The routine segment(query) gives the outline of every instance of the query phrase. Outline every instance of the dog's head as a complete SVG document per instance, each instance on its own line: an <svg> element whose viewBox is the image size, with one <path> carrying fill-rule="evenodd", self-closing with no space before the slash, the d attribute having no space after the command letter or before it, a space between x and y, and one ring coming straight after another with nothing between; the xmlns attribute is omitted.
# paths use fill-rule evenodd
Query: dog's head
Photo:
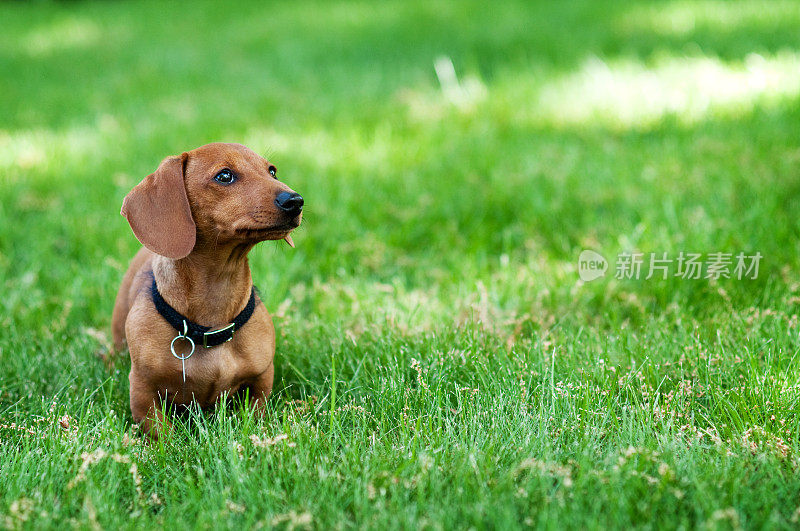
<svg viewBox="0 0 800 531"><path fill-rule="evenodd" d="M303 198L278 179L275 166L248 148L239 144L213 143L162 161L157 170L133 188L123 201L121 212L127 219L138 240L153 252L174 259L183 258L192 252L198 242L220 245L231 243L254 243L265 240L285 239L291 244L289 233L301 223Z"/></svg>

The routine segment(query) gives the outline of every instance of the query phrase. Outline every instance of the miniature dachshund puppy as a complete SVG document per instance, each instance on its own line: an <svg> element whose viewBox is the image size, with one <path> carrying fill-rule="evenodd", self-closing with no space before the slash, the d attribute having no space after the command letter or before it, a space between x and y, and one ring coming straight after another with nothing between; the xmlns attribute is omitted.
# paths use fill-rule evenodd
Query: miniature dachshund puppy
<svg viewBox="0 0 800 531"><path fill-rule="evenodd" d="M273 387L275 334L271 317L254 291L247 254L260 241L284 239L293 247L290 233L301 224L303 198L278 179L276 166L241 144L213 143L163 160L156 171L137 184L124 199L121 212L144 247L134 257L119 289L112 316L114 349L122 350L127 342L131 360L130 381L130 405L134 420L155 439L161 426L170 426L162 413L164 403L183 407L195 402L202 408L214 405L222 394L248 390L251 402L258 411Z"/></svg>

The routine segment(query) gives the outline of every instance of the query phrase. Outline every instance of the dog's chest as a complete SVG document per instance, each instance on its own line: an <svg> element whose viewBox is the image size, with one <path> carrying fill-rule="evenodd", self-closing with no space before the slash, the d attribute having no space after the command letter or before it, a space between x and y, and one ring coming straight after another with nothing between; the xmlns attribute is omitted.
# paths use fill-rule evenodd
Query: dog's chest
<svg viewBox="0 0 800 531"><path fill-rule="evenodd" d="M183 385L183 374L180 375L179 382L182 388L177 401L181 401L188 395L205 407L214 403L223 392L235 392L245 383L254 376L247 363L242 363L239 355L228 345L221 345L207 351L200 349L196 354L185 361L185 367L180 366L180 360L176 360L176 372L185 370L186 381Z"/></svg>
<svg viewBox="0 0 800 531"><path fill-rule="evenodd" d="M169 381L169 396L177 403L197 402L202 408L213 405L223 393L234 393L250 382L268 367L264 354L251 353L239 351L229 344L224 344L207 350L201 349L181 365L181 361L177 359L170 363L171 367ZM186 379L184 384L183 377L184 370Z"/></svg>
<svg viewBox="0 0 800 531"><path fill-rule="evenodd" d="M231 394L248 384L269 368L274 354L274 347L271 342L257 341L248 338L242 335L229 342L207 349L198 347L191 356L183 361L172 356L167 348L160 356L152 356L155 350L150 350L148 367L142 367L150 377L162 397L167 397L176 404L187 404L194 401L202 407L212 406L224 392Z"/></svg>

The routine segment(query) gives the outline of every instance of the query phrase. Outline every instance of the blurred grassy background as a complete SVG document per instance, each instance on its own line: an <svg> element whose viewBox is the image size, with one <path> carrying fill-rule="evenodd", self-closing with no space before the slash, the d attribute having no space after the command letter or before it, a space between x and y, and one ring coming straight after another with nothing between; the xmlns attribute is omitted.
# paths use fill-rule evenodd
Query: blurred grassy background
<svg viewBox="0 0 800 531"><path fill-rule="evenodd" d="M663 381L683 381L686 346L721 355L719 392L730 392L741 369L756 386L779 370L782 414L795 425L798 271L800 184L800 4L793 1L663 1L648 2L400 2L184 3L136 2L3 3L0 7L0 95L0 416L25 423L57 396L68 414L86 408L86 396L106 395L104 410L127 411L127 359L101 360L116 288L138 245L118 210L125 193L165 157L213 141L239 141L274 160L283 179L306 198L306 212L292 248L265 242L252 253L252 271L279 329L277 415L284 400L330 394L332 357L337 359L346 397L368 401L380 374L387 389L415 379L409 359L441 367L440 381L501 391L507 386L498 374L507 369L529 384L549 366L556 379L583 381L580 370L595 371L599 358L622 371L656 362L648 377L653 394ZM584 247L598 250L612 260L620 252L759 252L764 256L758 280L694 280L578 282L577 256ZM728 399L727 408L695 403L698 422L738 435L769 417L745 398ZM441 88L433 66L439 56L450 57L466 94L454 100ZM453 368L450 352L474 352L476 360ZM732 503L752 522L767 522L768 514ZM655 450L660 428L639 419ZM6 450L19 467L24 446ZM734 364L753 354L751 371ZM400 415L403 400L382 405ZM777 522L788 523L794 508L786 507ZM610 453L628 445L616 440L606 448ZM451 522L488 522L462 515ZM693 378L708 359L696 357ZM592 435L574 443L586 450ZM716 514L710 505L697 518Z"/></svg>

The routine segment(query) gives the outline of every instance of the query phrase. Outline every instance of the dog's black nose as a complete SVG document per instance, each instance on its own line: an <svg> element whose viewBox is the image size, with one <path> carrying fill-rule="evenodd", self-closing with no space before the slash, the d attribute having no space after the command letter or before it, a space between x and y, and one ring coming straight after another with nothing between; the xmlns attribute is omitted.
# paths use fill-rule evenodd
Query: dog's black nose
<svg viewBox="0 0 800 531"><path fill-rule="evenodd" d="M303 198L299 193L282 192L277 195L274 203L282 210L291 216L295 216L301 213L304 202Z"/></svg>

